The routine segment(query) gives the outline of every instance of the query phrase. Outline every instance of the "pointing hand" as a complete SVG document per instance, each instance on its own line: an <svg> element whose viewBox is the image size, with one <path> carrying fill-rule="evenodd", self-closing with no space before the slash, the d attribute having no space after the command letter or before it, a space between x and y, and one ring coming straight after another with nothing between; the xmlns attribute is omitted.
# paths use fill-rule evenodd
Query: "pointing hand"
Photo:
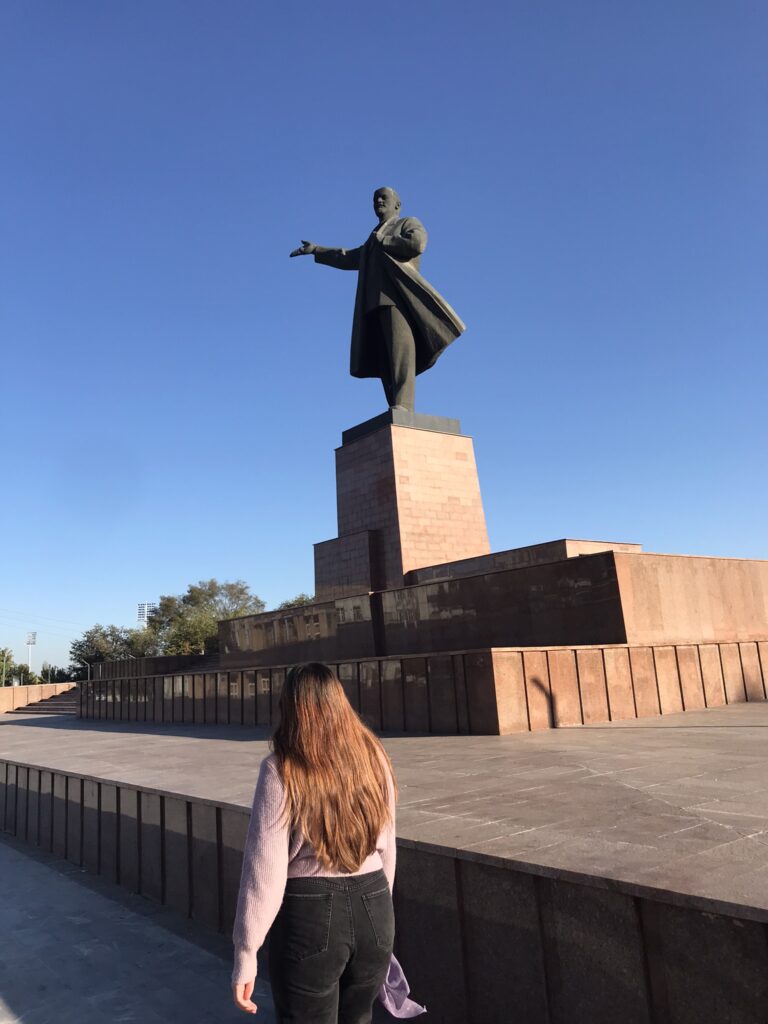
<svg viewBox="0 0 768 1024"><path fill-rule="evenodd" d="M291 252L289 257L293 257L313 254L317 248L316 244L310 241L302 240L302 245Z"/></svg>

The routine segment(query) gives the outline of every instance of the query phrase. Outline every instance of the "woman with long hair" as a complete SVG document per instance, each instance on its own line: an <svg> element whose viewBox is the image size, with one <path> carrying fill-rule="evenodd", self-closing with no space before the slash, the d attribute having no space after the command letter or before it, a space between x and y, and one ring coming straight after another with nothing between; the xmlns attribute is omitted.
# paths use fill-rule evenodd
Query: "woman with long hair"
<svg viewBox="0 0 768 1024"><path fill-rule="evenodd" d="M391 763L379 739L358 719L336 675L324 664L312 663L290 669L280 699L280 720L272 739L272 752L261 764L245 847L234 933L235 961L231 984L236 1005L248 1013L258 1011L251 999L257 970L257 952L270 929L270 982L280 1024L370 1024L377 994L394 1015L408 1018L424 1011L407 998L407 985L392 954L394 935L392 892L395 869L395 784Z"/></svg>

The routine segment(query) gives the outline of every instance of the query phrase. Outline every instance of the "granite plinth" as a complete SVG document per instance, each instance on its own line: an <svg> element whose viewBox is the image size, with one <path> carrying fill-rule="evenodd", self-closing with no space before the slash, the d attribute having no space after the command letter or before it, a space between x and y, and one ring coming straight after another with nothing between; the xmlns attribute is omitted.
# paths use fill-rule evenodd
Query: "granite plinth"
<svg viewBox="0 0 768 1024"><path fill-rule="evenodd" d="M422 430L460 435L460 423L458 419L435 416L398 409L391 409L342 432L342 444L347 444L390 425L404 426Z"/></svg>
<svg viewBox="0 0 768 1024"><path fill-rule="evenodd" d="M395 654L407 655L496 646L623 643L626 633L613 551L604 551L582 557L395 587L369 594L341 596L311 605L219 622L220 667L224 668L313 660L339 660L349 657L378 657ZM345 567L346 563L335 562L336 572Z"/></svg>
<svg viewBox="0 0 768 1024"><path fill-rule="evenodd" d="M344 443L336 452L336 472L338 537L315 546L315 589L318 600L359 593L362 587L379 590L403 585L404 574L413 569L443 561L485 554L490 550L471 438L459 434L457 421L392 410L344 434Z"/></svg>
<svg viewBox="0 0 768 1024"><path fill-rule="evenodd" d="M629 643L640 646L742 642L764 640L768 621L768 561L645 553L624 545L583 542L562 542L499 553L414 570L406 576L412 583L290 610L220 622L221 667L237 667L253 663L276 664L290 660L339 659L352 655L350 644L355 643L355 656L410 655L495 646L549 646ZM568 543L572 554L559 558Z"/></svg>
<svg viewBox="0 0 768 1024"><path fill-rule="evenodd" d="M219 622L219 665L213 667L251 667L257 662L263 666L293 663L312 660L335 661L341 659L370 657L378 647L371 594L362 593L355 596L343 597L276 612L267 612ZM261 652L254 660L255 651Z"/></svg>
<svg viewBox="0 0 768 1024"><path fill-rule="evenodd" d="M768 560L727 558L616 551L614 557L628 642L636 644L679 643L695 639L700 643L755 640L763 638L768 617Z"/></svg>
<svg viewBox="0 0 768 1024"><path fill-rule="evenodd" d="M639 544L619 542L561 539L454 561L413 570L406 574L405 583L409 586L421 583L439 582L504 570L515 569L554 562L585 555L608 551L641 552L643 547Z"/></svg>

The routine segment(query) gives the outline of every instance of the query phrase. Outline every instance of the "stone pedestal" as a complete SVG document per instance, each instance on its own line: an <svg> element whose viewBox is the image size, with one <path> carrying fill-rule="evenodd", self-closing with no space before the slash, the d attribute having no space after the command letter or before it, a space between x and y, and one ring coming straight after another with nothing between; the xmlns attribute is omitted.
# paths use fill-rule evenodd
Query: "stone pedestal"
<svg viewBox="0 0 768 1024"><path fill-rule="evenodd" d="M490 551L471 437L461 435L459 421L393 410L344 432L336 457L338 537L315 545L315 585L318 602L370 591L402 587L406 573L422 567L486 554Z"/></svg>

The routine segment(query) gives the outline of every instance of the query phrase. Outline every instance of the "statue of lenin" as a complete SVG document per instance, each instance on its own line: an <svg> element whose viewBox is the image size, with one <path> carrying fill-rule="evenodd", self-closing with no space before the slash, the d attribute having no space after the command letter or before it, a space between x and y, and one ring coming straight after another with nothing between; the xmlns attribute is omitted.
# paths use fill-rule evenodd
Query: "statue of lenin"
<svg viewBox="0 0 768 1024"><path fill-rule="evenodd" d="M415 376L430 368L444 349L464 331L465 325L450 306L419 273L419 260L427 245L427 233L421 222L414 217L400 217L400 198L392 188L378 188L373 197L373 207L379 223L364 244L354 249L326 248L305 240L290 256L313 255L316 262L343 270L358 270L358 279L351 342L350 374L356 377L380 377L390 408L414 411Z"/></svg>

